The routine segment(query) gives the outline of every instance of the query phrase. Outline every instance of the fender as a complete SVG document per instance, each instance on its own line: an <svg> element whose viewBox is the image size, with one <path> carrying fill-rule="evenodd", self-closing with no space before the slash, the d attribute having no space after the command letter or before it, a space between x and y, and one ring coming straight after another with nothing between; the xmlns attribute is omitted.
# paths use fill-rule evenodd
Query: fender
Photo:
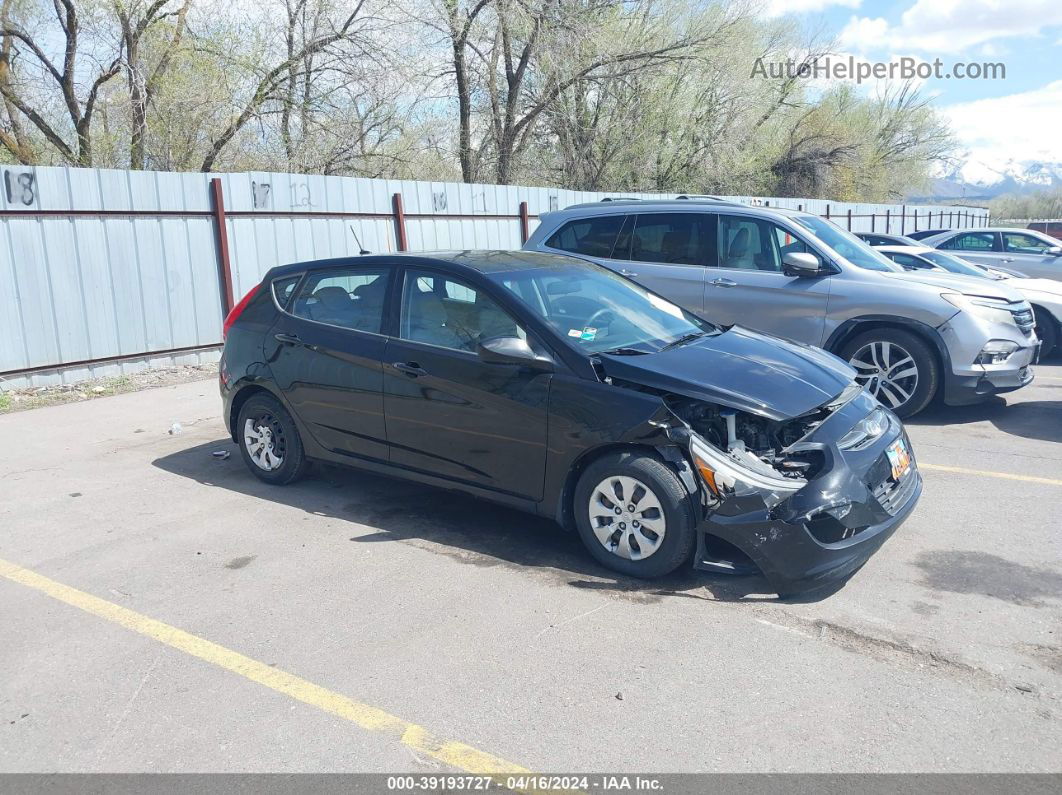
<svg viewBox="0 0 1062 795"><path fill-rule="evenodd" d="M887 326L908 330L931 343L938 354L944 367L944 378L952 371L950 353L937 328L913 319L888 315L865 315L846 320L833 331L822 347L835 355L847 340L870 325Z"/></svg>

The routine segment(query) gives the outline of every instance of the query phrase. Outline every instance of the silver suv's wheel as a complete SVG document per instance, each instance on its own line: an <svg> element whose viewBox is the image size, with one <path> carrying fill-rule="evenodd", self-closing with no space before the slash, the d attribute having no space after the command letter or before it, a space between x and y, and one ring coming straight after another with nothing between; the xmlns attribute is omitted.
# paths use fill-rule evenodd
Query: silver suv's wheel
<svg viewBox="0 0 1062 795"><path fill-rule="evenodd" d="M606 550L626 560L640 560L650 557L661 547L666 531L666 521L659 498L646 484L630 476L615 475L605 478L592 490L589 502L589 515L591 526L597 539Z"/></svg>
<svg viewBox="0 0 1062 795"><path fill-rule="evenodd" d="M878 340L865 345L857 350L848 362L857 370L856 381L866 387L869 393L890 409L894 409L908 402L917 389L919 381L919 370L914 358L907 350L900 345L886 340Z"/></svg>
<svg viewBox="0 0 1062 795"><path fill-rule="evenodd" d="M856 369L856 381L866 387L870 394L901 417L906 418L924 409L937 393L941 380L941 366L935 352L923 338L907 330L894 327L879 327L855 336L837 352Z"/></svg>

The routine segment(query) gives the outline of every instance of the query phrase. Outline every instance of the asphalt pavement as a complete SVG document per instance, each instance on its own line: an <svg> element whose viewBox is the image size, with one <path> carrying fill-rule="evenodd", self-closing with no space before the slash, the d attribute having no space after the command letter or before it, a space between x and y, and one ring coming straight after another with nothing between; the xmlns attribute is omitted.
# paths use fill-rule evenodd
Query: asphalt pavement
<svg viewBox="0 0 1062 795"><path fill-rule="evenodd" d="M912 772L1059 771L1062 761L1062 365L1040 365L1034 386L981 406L932 409L908 425L927 488L915 514L870 562L838 591L797 601L778 601L761 581L682 571L654 584L615 577L593 563L575 539L548 522L451 493L357 472L320 467L307 481L283 489L266 486L249 475L221 424L216 384L205 381L1 416L0 426L0 772L294 772L525 769L536 771Z"/></svg>

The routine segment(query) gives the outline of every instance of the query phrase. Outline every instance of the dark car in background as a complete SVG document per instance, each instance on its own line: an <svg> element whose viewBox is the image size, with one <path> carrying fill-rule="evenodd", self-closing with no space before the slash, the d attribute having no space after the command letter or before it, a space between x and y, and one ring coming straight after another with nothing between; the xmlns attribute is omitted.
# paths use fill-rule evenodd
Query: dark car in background
<svg viewBox="0 0 1062 795"><path fill-rule="evenodd" d="M928 230L922 230L910 232L905 235L908 238L916 241L920 240L949 231L948 229L930 229Z"/></svg>
<svg viewBox="0 0 1062 795"><path fill-rule="evenodd" d="M300 263L272 269L227 317L220 375L225 421L251 473L277 486L297 480L311 459L366 469L466 493L547 517L577 531L595 560L621 573L639 577L659 577L691 561L700 569L733 572L758 567L780 594L809 590L846 576L864 563L915 507L923 486L901 421L854 382L852 368L829 353L736 327L724 330L599 265L571 257L533 252L498 251L364 257Z"/></svg>
<svg viewBox="0 0 1062 795"><path fill-rule="evenodd" d="M916 241L910 237L902 235L870 232L853 232L854 235L865 242L869 245L875 247L893 245L915 245Z"/></svg>

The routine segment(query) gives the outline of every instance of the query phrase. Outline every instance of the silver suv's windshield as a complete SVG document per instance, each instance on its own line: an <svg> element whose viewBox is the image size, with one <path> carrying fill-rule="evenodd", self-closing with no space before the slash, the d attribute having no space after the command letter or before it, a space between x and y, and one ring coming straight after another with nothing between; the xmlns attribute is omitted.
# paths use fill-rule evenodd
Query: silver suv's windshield
<svg viewBox="0 0 1062 795"><path fill-rule="evenodd" d="M605 268L589 263L574 261L570 263L485 274L491 279L516 295L519 299L560 333L588 353L608 352L631 355L651 353L679 345L704 335L719 332L716 327Z"/></svg>
<svg viewBox="0 0 1062 795"><path fill-rule="evenodd" d="M903 272L903 268L893 262L853 234L824 219L809 215L792 216L792 220L811 231L814 235L848 261L857 266L869 270L882 271Z"/></svg>

